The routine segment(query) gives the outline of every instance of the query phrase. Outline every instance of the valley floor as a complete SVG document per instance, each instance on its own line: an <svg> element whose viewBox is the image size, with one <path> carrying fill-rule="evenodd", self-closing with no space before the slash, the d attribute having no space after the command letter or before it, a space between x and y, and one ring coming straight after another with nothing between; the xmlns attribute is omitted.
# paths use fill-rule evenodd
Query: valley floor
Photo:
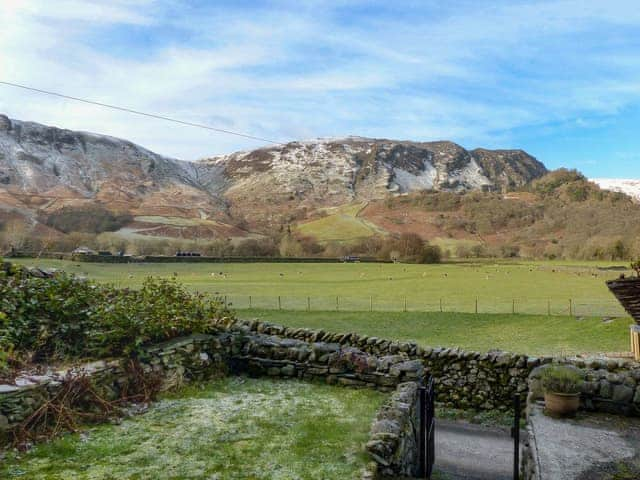
<svg viewBox="0 0 640 480"><path fill-rule="evenodd" d="M36 259L15 259L16 263L58 268L102 282L108 282L124 287L138 287L147 276L175 277L189 289L218 296L245 318L257 317L278 323L337 331L352 331L382 337L416 341L425 346L444 346L483 351L501 349L534 355L553 355L620 352L629 350L629 326L631 321L605 285L605 281L626 273L624 265L601 262L566 262L488 261L447 263L438 265L392 264L208 263L156 264L105 264Z"/></svg>

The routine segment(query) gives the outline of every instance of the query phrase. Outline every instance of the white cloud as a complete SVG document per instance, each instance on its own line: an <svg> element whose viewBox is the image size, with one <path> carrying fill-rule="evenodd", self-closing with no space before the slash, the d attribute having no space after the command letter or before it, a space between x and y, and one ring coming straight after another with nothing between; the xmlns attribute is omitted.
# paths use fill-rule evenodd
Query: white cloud
<svg viewBox="0 0 640 480"><path fill-rule="evenodd" d="M74 1L13 0L0 3L0 79L20 83L276 139L355 134L419 139L450 138L470 145L508 143L512 129L557 122L589 122L590 115L611 115L640 100L640 40L635 33L640 23L640 10L630 1L579 1L493 2L490 9L485 2L415 2L391 7L385 2L310 2L275 2L271 8L242 9L217 3L203 11L186 2L163 0ZM125 137L159 152L183 158L194 158L257 145L250 141L115 112L0 86L0 110L16 118Z"/></svg>

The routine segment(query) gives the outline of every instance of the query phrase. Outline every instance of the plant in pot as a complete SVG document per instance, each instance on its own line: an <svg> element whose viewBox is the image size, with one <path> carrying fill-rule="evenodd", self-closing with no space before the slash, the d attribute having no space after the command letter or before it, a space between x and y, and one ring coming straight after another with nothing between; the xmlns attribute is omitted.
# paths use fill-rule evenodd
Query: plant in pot
<svg viewBox="0 0 640 480"><path fill-rule="evenodd" d="M583 376L580 371L573 367L562 365L552 365L541 372L540 378L544 392L545 406L545 412L552 416L567 416L574 415L579 408L580 396L580 388L583 381Z"/></svg>

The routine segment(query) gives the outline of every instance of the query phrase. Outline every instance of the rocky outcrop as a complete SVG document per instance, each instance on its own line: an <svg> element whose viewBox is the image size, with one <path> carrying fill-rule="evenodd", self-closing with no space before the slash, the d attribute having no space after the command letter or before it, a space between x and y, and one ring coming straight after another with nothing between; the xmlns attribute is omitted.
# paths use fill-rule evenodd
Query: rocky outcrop
<svg viewBox="0 0 640 480"><path fill-rule="evenodd" d="M479 149L470 152L452 142L429 142L423 143L350 137L344 139L297 142L246 152L240 152L204 160L204 164L220 167L231 182L227 194L232 198L239 196L264 197L266 193L293 197L300 201L338 204L357 199L381 198L390 192L403 193L428 189L456 191L513 188L521 186L548 172L543 164L521 150L494 150Z"/></svg>

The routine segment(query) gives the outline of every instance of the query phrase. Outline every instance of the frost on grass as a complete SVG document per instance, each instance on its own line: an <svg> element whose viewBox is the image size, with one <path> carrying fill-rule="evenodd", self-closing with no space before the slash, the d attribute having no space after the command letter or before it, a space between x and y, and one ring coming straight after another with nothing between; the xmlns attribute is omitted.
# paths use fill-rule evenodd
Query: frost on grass
<svg viewBox="0 0 640 480"><path fill-rule="evenodd" d="M357 390L291 381L235 377L188 389L157 402L147 414L125 420L120 425L105 425L90 429L79 435L70 435L49 444L39 446L21 457L10 453L0 467L0 478L17 478L38 480L195 479L268 479L281 480L331 478L355 478L366 462L363 450L371 421L385 398L381 393L365 390Z"/></svg>

